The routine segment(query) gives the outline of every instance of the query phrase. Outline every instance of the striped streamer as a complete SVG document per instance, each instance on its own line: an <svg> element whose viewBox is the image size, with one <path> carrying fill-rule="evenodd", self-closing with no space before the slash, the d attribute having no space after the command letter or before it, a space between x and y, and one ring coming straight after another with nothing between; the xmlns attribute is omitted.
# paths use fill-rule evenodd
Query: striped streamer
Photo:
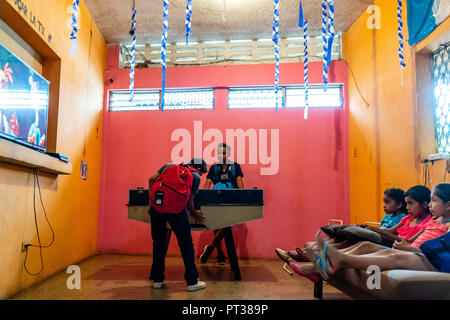
<svg viewBox="0 0 450 320"><path fill-rule="evenodd" d="M327 62L327 66L330 66L332 53L332 48L333 42L335 35L334 23L335 23L334 17L335 9L334 4L334 0L328 0L329 13L328 24L328 31L327 29L329 36L328 41Z"/></svg>
<svg viewBox="0 0 450 320"><path fill-rule="evenodd" d="M327 0L322 0L322 5L321 3L322 11L322 29L323 51L323 73L324 87L324 91L328 90L327 89L328 79L328 75L327 54L328 50L327 29Z"/></svg>
<svg viewBox="0 0 450 320"><path fill-rule="evenodd" d="M404 59L404 53L403 32L402 11L402 0L398 0L397 16L398 20L398 31L399 43L399 47L398 51L401 69L401 81L403 87L403 69L406 65Z"/></svg>
<svg viewBox="0 0 450 320"><path fill-rule="evenodd" d="M304 42L304 73L305 93L305 102L304 119L306 120L308 117L309 102L308 99L309 92L308 71L308 50L307 41L308 21L304 20L303 26Z"/></svg>
<svg viewBox="0 0 450 320"><path fill-rule="evenodd" d="M71 24L72 28L72 32L70 36L71 44L71 51L70 56L71 58L75 57L78 43L77 42L77 38L78 24L77 19L79 7L79 0L73 0L72 15L72 22Z"/></svg>
<svg viewBox="0 0 450 320"><path fill-rule="evenodd" d="M189 40L189 36L192 32L191 24L192 6L192 0L187 0L186 11L186 18L185 22L186 30L186 45L188 45Z"/></svg>
<svg viewBox="0 0 450 320"><path fill-rule="evenodd" d="M274 43L275 61L275 84L276 106L276 110L278 113L279 99L279 85L278 87L279 81L279 63L280 59L279 48L279 0L274 0L274 6L273 29L273 34L272 39Z"/></svg>
<svg viewBox="0 0 450 320"><path fill-rule="evenodd" d="M222 19L224 23L226 20L226 0L223 0L223 6Z"/></svg>
<svg viewBox="0 0 450 320"><path fill-rule="evenodd" d="M167 0L163 0L163 28L161 42L161 54L162 76L162 85L161 98L162 110L164 113L164 94L165 90L166 72L166 55L167 51L166 49L167 45L168 25L168 19L169 1Z"/></svg>
<svg viewBox="0 0 450 320"><path fill-rule="evenodd" d="M132 26L131 30L132 38L132 46L130 55L131 59L130 80L130 84L129 88L130 92L130 96L129 101L133 103L134 97L134 88L135 66L135 61L136 39L136 15L137 11L135 7L136 6L133 6L132 11Z"/></svg>

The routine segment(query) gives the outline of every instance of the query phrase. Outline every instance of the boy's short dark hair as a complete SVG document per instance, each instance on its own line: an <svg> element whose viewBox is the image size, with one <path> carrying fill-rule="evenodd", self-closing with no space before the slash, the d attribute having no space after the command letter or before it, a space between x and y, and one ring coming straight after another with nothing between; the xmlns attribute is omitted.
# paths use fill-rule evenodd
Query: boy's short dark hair
<svg viewBox="0 0 450 320"><path fill-rule="evenodd" d="M225 143L219 143L218 147L217 147L218 149L222 148L226 148L228 152L231 152L231 147Z"/></svg>
<svg viewBox="0 0 450 320"><path fill-rule="evenodd" d="M189 162L186 164L192 167L197 170L201 170L205 173L208 171L206 162L203 159L199 158L194 158Z"/></svg>

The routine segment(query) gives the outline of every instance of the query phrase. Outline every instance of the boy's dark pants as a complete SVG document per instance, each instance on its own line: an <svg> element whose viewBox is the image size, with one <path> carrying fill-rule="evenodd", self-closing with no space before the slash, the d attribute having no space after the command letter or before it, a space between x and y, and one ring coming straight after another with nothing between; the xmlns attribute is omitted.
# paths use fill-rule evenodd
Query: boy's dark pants
<svg viewBox="0 0 450 320"><path fill-rule="evenodd" d="M193 244L187 211L185 210L178 214L163 214L159 213L151 207L150 211L151 225L151 233L153 241L153 262L150 277L154 282L161 282L164 280L166 245L166 236L168 231L166 224L168 222L176 236L181 252L185 267L185 272L184 277L188 286L196 284L198 280L199 276L195 263L194 247Z"/></svg>

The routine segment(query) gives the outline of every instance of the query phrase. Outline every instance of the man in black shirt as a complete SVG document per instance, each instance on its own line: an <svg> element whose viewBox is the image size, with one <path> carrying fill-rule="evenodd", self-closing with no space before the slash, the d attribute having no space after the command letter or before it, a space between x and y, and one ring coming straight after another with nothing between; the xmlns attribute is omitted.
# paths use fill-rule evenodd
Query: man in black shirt
<svg viewBox="0 0 450 320"><path fill-rule="evenodd" d="M230 155L231 151L230 147L222 142L218 147L217 151L219 162L213 165L209 170L205 184L203 189L209 189L213 183L213 189L226 189L233 188L244 189L243 177L243 173L239 164L231 161L228 159ZM218 264L225 264L225 256L221 247L221 242L223 238L223 233L222 229L214 230L214 241L209 245L205 246L204 251L200 257L200 263L206 263L213 250L216 248L218 253L217 260Z"/></svg>
<svg viewBox="0 0 450 320"><path fill-rule="evenodd" d="M201 211L194 209L194 200L195 196L198 191L201 180L201 175L207 172L207 166L205 161L201 159L192 159L186 166L197 170L192 172L193 180L187 207L182 212L166 213L159 213L151 204L150 208L151 228L151 233L153 241L153 262L150 277L153 282L153 288L164 288L164 278L167 230L167 223L169 223L177 238L180 249L185 266L185 278L189 291L193 291L205 288L206 284L199 280L199 276L198 271L195 265L195 258L194 249L187 210L195 218L198 223L203 223L203 215ZM155 180L168 168L177 164L169 163L160 168L149 180L149 190L152 190L152 186Z"/></svg>

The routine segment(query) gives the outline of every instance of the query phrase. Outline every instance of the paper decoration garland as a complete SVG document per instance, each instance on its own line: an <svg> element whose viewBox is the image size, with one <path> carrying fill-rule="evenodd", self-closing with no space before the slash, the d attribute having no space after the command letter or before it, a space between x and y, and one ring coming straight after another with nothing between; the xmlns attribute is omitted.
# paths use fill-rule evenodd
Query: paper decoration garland
<svg viewBox="0 0 450 320"><path fill-rule="evenodd" d="M164 94L165 90L166 72L166 57L167 51L166 46L167 46L168 24L168 19L169 1L167 0L163 0L163 27L161 45L161 54L162 76L162 83L161 100L162 110L164 113Z"/></svg>
<svg viewBox="0 0 450 320"><path fill-rule="evenodd" d="M189 36L192 32L191 25L192 5L192 0L187 0L186 11L186 18L185 22L186 30L186 45L188 45L189 40Z"/></svg>
<svg viewBox="0 0 450 320"><path fill-rule="evenodd" d="M71 58L75 57L78 43L77 42L77 38L78 24L77 19L79 7L79 0L75 0L73 1L72 14L72 25L71 23L72 28L72 32L70 36L71 44L71 49L70 56Z"/></svg>
<svg viewBox="0 0 450 320"><path fill-rule="evenodd" d="M328 41L327 62L327 66L330 66L332 53L332 48L333 42L335 35L334 22L335 24L334 13L335 13L334 0L328 0L329 13L328 26L328 31L327 29L329 36Z"/></svg>
<svg viewBox="0 0 450 320"><path fill-rule="evenodd" d="M309 92L308 71L308 52L307 39L308 21L304 19L302 6L302 2L300 0L299 15L299 22L298 26L302 28L303 28L304 46L304 73L305 95L305 102L304 119L306 120L308 116L309 102Z"/></svg>
<svg viewBox="0 0 450 320"><path fill-rule="evenodd" d="M403 69L406 65L404 59L404 53L403 32L402 11L402 0L398 0L397 16L398 22L398 31L399 43L399 47L398 51L401 69L401 83L403 87Z"/></svg>
<svg viewBox="0 0 450 320"><path fill-rule="evenodd" d="M137 11L135 7L135 4L133 4L132 13L132 27L130 32L132 35L132 46L130 55L131 59L130 80L130 84L129 88L130 92L130 96L129 101L133 103L134 97L134 88L135 66L135 62L136 40L136 15Z"/></svg>
<svg viewBox="0 0 450 320"><path fill-rule="evenodd" d="M322 29L323 51L323 71L324 91L328 90L327 89L328 79L328 68L327 61L328 49L327 28L327 0L322 0L322 5L321 3L322 11Z"/></svg>
<svg viewBox="0 0 450 320"><path fill-rule="evenodd" d="M306 120L308 117L309 102L308 100L309 96L309 92L308 71L308 53L307 38L308 22L309 21L305 20L303 25L304 43L304 73L305 93L305 102L304 119Z"/></svg>
<svg viewBox="0 0 450 320"><path fill-rule="evenodd" d="M273 29L273 34L272 39L274 43L275 63L275 84L276 106L276 110L278 113L279 99L279 86L278 88L279 80L279 63L280 59L279 48L279 0L274 0L274 6Z"/></svg>

